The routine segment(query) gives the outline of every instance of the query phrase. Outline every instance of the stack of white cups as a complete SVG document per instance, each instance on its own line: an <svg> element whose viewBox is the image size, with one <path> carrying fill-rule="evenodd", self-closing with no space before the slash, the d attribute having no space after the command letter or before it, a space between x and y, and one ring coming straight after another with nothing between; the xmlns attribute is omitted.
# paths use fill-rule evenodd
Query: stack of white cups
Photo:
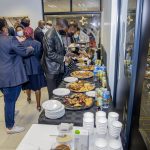
<svg viewBox="0 0 150 150"><path fill-rule="evenodd" d="M115 112L109 112L108 117L108 128L111 126L113 121L118 121L119 117L119 114Z"/></svg>
<svg viewBox="0 0 150 150"><path fill-rule="evenodd" d="M114 139L109 141L108 150L121 150L122 149L122 145L120 141L121 140L116 140Z"/></svg>
<svg viewBox="0 0 150 150"><path fill-rule="evenodd" d="M96 128L97 134L102 135L106 135L107 133L107 119L105 118L101 118L97 120L96 124Z"/></svg>
<svg viewBox="0 0 150 150"><path fill-rule="evenodd" d="M89 134L92 134L94 131L94 114L90 112L86 112L85 114L84 112L83 119L83 128L87 130L88 130Z"/></svg>
<svg viewBox="0 0 150 150"><path fill-rule="evenodd" d="M96 140L95 143L95 150L107 150L107 146L108 146L106 139L100 138Z"/></svg>
<svg viewBox="0 0 150 150"><path fill-rule="evenodd" d="M96 130L97 134L102 135L106 135L107 133L107 122L106 113L103 111L100 111L96 112Z"/></svg>
<svg viewBox="0 0 150 150"><path fill-rule="evenodd" d="M111 126L109 128L109 135L114 138L119 138L120 136L121 131L122 127L122 123L118 121L113 121Z"/></svg>
<svg viewBox="0 0 150 150"><path fill-rule="evenodd" d="M106 112L102 111L97 111L96 114L96 121L101 118L106 118Z"/></svg>

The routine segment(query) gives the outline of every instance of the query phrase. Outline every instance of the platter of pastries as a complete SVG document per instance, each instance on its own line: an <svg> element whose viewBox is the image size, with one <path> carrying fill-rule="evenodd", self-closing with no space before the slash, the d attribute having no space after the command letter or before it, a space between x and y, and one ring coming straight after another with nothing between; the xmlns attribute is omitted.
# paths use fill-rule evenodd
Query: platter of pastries
<svg viewBox="0 0 150 150"><path fill-rule="evenodd" d="M83 92L87 92L92 90L96 87L94 85L89 82L85 81L76 81L78 82L74 82L67 84L67 88L71 89L70 90L70 91L82 93Z"/></svg>
<svg viewBox="0 0 150 150"><path fill-rule="evenodd" d="M90 78L93 77L93 73L89 71L75 71L71 73L71 76L74 77L82 79Z"/></svg>
<svg viewBox="0 0 150 150"><path fill-rule="evenodd" d="M52 150L71 150L70 147L64 144L59 144L61 145L55 146L57 147Z"/></svg>
<svg viewBox="0 0 150 150"><path fill-rule="evenodd" d="M79 68L85 71L93 71L94 69L94 65L90 65L88 66L80 66Z"/></svg>
<svg viewBox="0 0 150 150"><path fill-rule="evenodd" d="M79 93L75 93L77 94L73 94L69 96L66 96L63 101L64 104L66 109L73 110L80 110L90 108L93 104L93 100L92 98L85 95L86 94Z"/></svg>

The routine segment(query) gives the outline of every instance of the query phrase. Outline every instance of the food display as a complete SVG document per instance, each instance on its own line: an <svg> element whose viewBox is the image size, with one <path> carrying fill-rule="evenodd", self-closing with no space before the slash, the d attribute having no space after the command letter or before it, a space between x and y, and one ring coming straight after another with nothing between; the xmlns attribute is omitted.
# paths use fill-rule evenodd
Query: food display
<svg viewBox="0 0 150 150"><path fill-rule="evenodd" d="M69 96L66 96L64 100L63 101L64 104L67 110L68 109L74 110L85 109L91 107L93 104L93 100L92 98L85 95L86 94L79 93L75 93L77 94L73 94Z"/></svg>
<svg viewBox="0 0 150 150"><path fill-rule="evenodd" d="M76 77L82 79L84 79L88 78L93 77L93 73L89 71L75 71L71 73L71 76Z"/></svg>
<svg viewBox="0 0 150 150"><path fill-rule="evenodd" d="M146 79L150 79L150 71L146 71L145 76Z"/></svg>
<svg viewBox="0 0 150 150"><path fill-rule="evenodd" d="M81 69L85 71L93 71L94 69L94 65L90 65L88 66L84 66L78 67Z"/></svg>
<svg viewBox="0 0 150 150"><path fill-rule="evenodd" d="M67 89L68 87L71 91L76 92L81 92L79 93L84 92L85 92L93 90L95 87L94 85L89 82L85 81L76 81L78 82L74 82L67 84Z"/></svg>
<svg viewBox="0 0 150 150"><path fill-rule="evenodd" d="M81 67L87 65L84 63L77 63L76 66Z"/></svg>
<svg viewBox="0 0 150 150"><path fill-rule="evenodd" d="M57 146L54 150L71 150L70 147L64 144L61 144Z"/></svg>

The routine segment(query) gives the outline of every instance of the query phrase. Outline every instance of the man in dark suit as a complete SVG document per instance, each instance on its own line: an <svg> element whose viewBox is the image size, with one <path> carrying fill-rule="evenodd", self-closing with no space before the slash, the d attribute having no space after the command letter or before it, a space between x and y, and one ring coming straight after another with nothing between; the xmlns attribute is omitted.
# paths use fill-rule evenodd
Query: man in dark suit
<svg viewBox="0 0 150 150"><path fill-rule="evenodd" d="M26 48L21 45L18 41L16 37L10 37L4 32L8 32L8 30L6 26L6 21L2 18L0 18L0 89L4 96L5 108L5 122L7 130L7 133L10 134L21 132L24 130L24 127L15 126L14 116L15 112L15 104L17 100L21 90L21 85L26 82L28 81L24 66L22 59L22 57L27 56L35 50L31 47Z"/></svg>
<svg viewBox="0 0 150 150"><path fill-rule="evenodd" d="M48 89L49 94L49 98L51 98L52 94L52 92L59 84L62 79L62 77L64 73L64 64L68 59L69 58L65 57L65 48L62 40L61 35L63 35L67 32L68 28L68 23L67 21L63 19L60 19L56 21L56 26L51 29L48 30L45 35L43 39L43 44L44 50L42 60L42 64L46 77Z"/></svg>
<svg viewBox="0 0 150 150"><path fill-rule="evenodd" d="M34 32L34 36L35 40L39 41L43 47L43 42L44 32L43 31L45 26L45 22L42 20L41 19L38 23L38 27L36 28Z"/></svg>

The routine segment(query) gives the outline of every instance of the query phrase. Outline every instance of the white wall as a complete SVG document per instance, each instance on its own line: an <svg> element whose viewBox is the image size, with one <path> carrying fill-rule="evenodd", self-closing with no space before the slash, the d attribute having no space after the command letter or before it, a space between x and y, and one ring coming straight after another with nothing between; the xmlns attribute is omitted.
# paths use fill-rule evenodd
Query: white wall
<svg viewBox="0 0 150 150"><path fill-rule="evenodd" d="M110 45L111 29L111 0L103 0L103 5L102 3L103 7L102 5L103 8L101 24L101 38L102 46L103 44L105 51L106 49L107 57L107 70L109 73L109 61L110 49Z"/></svg>
<svg viewBox="0 0 150 150"><path fill-rule="evenodd" d="M29 16L29 17L31 21L31 27L36 28L37 26L37 22L42 19L42 9L41 0L0 0L0 16L9 17L25 16Z"/></svg>

